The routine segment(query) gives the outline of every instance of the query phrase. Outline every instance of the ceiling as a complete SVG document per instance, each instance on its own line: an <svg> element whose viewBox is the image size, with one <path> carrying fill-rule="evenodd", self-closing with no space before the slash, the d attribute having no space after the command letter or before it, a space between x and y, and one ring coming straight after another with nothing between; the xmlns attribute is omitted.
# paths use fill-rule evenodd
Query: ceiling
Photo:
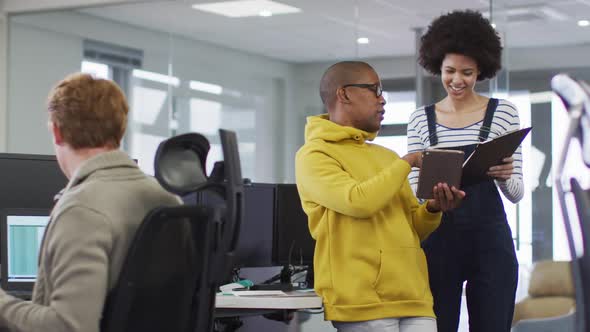
<svg viewBox="0 0 590 332"><path fill-rule="evenodd" d="M159 30L226 47L294 63L329 61L347 58L367 58L401 56L414 54L415 36L414 28L427 26L434 17L455 9L473 9L488 13L490 6L488 0L451 0L437 1L416 0L412 1L390 0L281 0L277 1L302 9L301 13L264 17L230 18L191 9L191 4L213 2L208 0L181 0L121 5L98 8L80 9L84 13L153 30ZM557 0L553 1L503 0L506 5L496 0L492 12L498 30L502 32L507 46L516 48L546 46L555 46L590 43L590 27L579 27L576 22L582 19L590 20L590 0ZM368 37L371 42L366 45L356 44L357 37Z"/></svg>

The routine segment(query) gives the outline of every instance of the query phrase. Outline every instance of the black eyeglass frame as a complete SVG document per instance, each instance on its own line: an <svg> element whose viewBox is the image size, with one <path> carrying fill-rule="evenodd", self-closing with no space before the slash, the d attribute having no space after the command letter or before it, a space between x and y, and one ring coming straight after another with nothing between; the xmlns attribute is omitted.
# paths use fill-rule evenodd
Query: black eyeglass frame
<svg viewBox="0 0 590 332"><path fill-rule="evenodd" d="M375 93L375 94L377 98L381 96L382 96L383 90L382 86L379 84L346 84L341 87L341 88L352 87L356 87L368 89Z"/></svg>

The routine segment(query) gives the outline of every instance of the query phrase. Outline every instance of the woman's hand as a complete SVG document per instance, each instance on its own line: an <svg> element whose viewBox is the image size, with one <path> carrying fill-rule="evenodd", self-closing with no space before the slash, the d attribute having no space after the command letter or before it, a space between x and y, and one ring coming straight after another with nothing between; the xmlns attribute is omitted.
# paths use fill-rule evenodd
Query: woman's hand
<svg viewBox="0 0 590 332"><path fill-rule="evenodd" d="M513 173L514 168L513 163L514 159L512 157L508 157L503 159L503 164L498 165L490 167L489 171L486 174L500 181L505 181L509 179Z"/></svg>
<svg viewBox="0 0 590 332"><path fill-rule="evenodd" d="M465 192L457 189L453 186L449 188L448 183L439 183L433 187L433 193L434 199L428 200L426 207L428 211L433 213L443 211L443 212L451 210L458 207L461 203L466 194Z"/></svg>

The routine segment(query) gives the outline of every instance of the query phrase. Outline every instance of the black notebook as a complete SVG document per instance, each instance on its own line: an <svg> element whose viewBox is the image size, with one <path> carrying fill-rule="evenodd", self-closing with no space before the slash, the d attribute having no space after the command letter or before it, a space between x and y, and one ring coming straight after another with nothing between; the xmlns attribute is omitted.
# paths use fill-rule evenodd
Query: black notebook
<svg viewBox="0 0 590 332"><path fill-rule="evenodd" d="M464 162L461 183L462 186L473 184L489 179L487 173L490 167L501 164L504 158L512 156L518 147L533 127L525 128L509 132L494 138L494 139L478 144L475 150Z"/></svg>
<svg viewBox="0 0 590 332"><path fill-rule="evenodd" d="M429 199L433 198L433 187L439 183L447 183L449 187L454 186L459 190L461 180L462 170L462 166L464 159L464 155L463 151L457 150L431 149L427 149L422 154L422 166L420 170L416 197L424 199Z"/></svg>

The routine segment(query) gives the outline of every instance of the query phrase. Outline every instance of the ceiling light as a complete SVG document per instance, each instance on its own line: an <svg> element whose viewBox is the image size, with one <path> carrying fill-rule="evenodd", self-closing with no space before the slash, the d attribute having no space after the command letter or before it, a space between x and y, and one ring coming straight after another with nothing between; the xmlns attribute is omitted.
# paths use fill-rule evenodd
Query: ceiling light
<svg viewBox="0 0 590 332"><path fill-rule="evenodd" d="M270 11L268 10L264 10L259 12L259 16L265 17L269 17L273 15L274 14Z"/></svg>
<svg viewBox="0 0 590 332"><path fill-rule="evenodd" d="M143 70L135 69L132 71L132 75L137 78L161 83L178 87L180 83L180 81L178 77L161 74Z"/></svg>
<svg viewBox="0 0 590 332"><path fill-rule="evenodd" d="M588 20L580 20L577 22L578 26L583 27L585 27L590 26L590 21Z"/></svg>
<svg viewBox="0 0 590 332"><path fill-rule="evenodd" d="M218 95L222 94L223 90L222 86L214 84L199 81L191 80L189 83L190 88L194 90L205 92Z"/></svg>
<svg viewBox="0 0 590 332"><path fill-rule="evenodd" d="M369 44L369 38L365 37L361 37L357 39L357 43L360 44Z"/></svg>
<svg viewBox="0 0 590 332"><path fill-rule="evenodd" d="M206 3L201 3L192 5L192 8L199 10L232 18L243 17L266 16L295 13L301 12L301 9L280 3L268 0L239 0L237 1L229 1Z"/></svg>

